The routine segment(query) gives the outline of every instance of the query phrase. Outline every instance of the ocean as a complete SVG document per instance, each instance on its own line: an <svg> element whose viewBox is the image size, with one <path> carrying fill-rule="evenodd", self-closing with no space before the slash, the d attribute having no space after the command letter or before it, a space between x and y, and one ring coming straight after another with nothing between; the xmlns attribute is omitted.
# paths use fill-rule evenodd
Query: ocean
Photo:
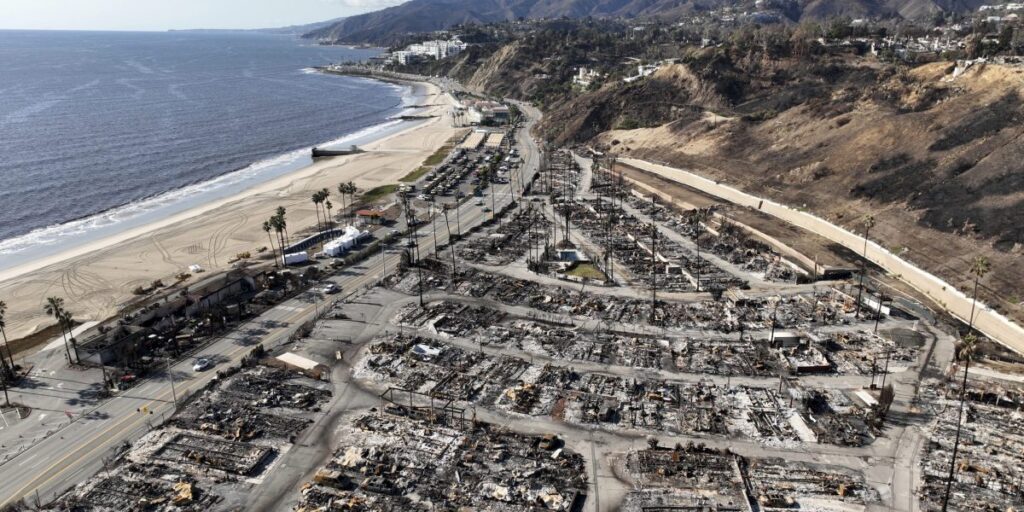
<svg viewBox="0 0 1024 512"><path fill-rule="evenodd" d="M377 50L322 47L288 36L253 33L128 33L0 31L0 269L13 267L40 255L62 251L238 192L310 164L309 146L346 147L399 128L403 122L392 119L412 102L408 88L365 79L318 74L309 68L334 62L363 60L376 54Z"/></svg>

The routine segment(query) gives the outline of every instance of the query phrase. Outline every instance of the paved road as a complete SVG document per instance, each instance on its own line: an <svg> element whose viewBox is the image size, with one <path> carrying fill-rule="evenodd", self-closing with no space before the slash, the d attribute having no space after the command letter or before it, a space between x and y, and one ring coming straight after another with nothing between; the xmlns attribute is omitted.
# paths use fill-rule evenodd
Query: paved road
<svg viewBox="0 0 1024 512"><path fill-rule="evenodd" d="M899 257L874 241L868 241L866 248L867 258L919 291L931 298L948 312L966 322L973 310L975 328L1017 353L1024 354L1024 328L980 302L975 309L970 297L936 276ZM661 164L630 158L620 158L619 162L663 177L697 189L738 205L750 207L838 243L859 254L865 249L865 241L861 236L809 213L797 210L770 200L749 194L731 186L710 180L691 172Z"/></svg>
<svg viewBox="0 0 1024 512"><path fill-rule="evenodd" d="M174 396L179 399L205 386L216 374L216 369L197 373L192 370L193 359L188 359L171 366L169 378L150 379L121 395L103 402L86 417L79 418L0 465L0 508L22 499L32 503L37 498L44 503L101 470L104 458L110 456L123 443L137 439L174 412ZM207 357L217 362L217 368L235 365L259 342L269 349L280 346L302 324L312 319L326 305L312 299L315 294L305 294L277 306L206 347L195 357ZM393 272L399 264L401 251L391 250L331 279L347 293L372 285L380 279L383 271ZM526 172L527 179L538 170L539 156L537 146L527 134L540 116L535 108L519 104L529 119L517 135L524 164L519 172ZM463 228L481 223L491 216L469 202L459 205ZM433 226L426 222L419 230L420 255L433 252ZM507 187L500 185L496 195L499 209L510 201L512 188L517 186L517 180L511 180ZM262 329L267 319L281 325L255 341L246 331ZM447 244L447 230L437 229L438 245ZM138 412L143 408L152 414Z"/></svg>

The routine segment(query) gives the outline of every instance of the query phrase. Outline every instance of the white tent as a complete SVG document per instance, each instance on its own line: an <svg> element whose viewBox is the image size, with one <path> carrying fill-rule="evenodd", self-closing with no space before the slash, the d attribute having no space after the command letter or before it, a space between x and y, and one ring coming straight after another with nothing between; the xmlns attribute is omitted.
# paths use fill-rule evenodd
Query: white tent
<svg viewBox="0 0 1024 512"><path fill-rule="evenodd" d="M359 239L366 234L353 226L347 226L344 231L341 237L325 244L323 252L328 256L333 257L337 257L342 255L348 251L358 243Z"/></svg>

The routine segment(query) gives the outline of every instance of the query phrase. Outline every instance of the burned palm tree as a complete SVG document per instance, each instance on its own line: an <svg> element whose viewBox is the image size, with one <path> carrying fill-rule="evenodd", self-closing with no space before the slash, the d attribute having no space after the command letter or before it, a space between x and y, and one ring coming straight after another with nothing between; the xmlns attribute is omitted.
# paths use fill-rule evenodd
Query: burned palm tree
<svg viewBox="0 0 1024 512"><path fill-rule="evenodd" d="M972 333L968 333L963 339L961 344L957 352L957 359L964 363L964 372L960 390L958 417L955 437L943 502L942 508L943 512L947 510L952 484L955 477L956 469L956 461L961 435L964 405L966 396L967 380L970 363L974 358L977 346L977 337Z"/></svg>
<svg viewBox="0 0 1024 512"><path fill-rule="evenodd" d="M973 330L974 314L978 297L978 288L980 281L991 269L991 265L988 259L983 256L978 256L973 260L970 271L975 277L972 296L972 306L969 318L968 334Z"/></svg>

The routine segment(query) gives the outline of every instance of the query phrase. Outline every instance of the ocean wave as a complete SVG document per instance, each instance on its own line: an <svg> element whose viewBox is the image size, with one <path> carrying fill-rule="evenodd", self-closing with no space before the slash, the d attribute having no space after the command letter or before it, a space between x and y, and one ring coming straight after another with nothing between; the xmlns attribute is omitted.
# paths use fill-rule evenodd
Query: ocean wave
<svg viewBox="0 0 1024 512"><path fill-rule="evenodd" d="M312 146L308 146L256 162L244 168L207 180L192 184L120 206L82 218L63 223L36 229L23 235L0 241L0 255L15 255L31 249L38 249L76 238L85 238L80 243L88 242L88 236L103 230L117 233L119 224L129 228L132 221L152 221L144 217L159 215L166 216L175 214L231 194L237 193L287 173L282 171L290 165L296 165L309 158ZM390 120L342 136L317 146L334 146L352 143L385 133L404 122L400 120ZM141 226L147 222L136 222Z"/></svg>

